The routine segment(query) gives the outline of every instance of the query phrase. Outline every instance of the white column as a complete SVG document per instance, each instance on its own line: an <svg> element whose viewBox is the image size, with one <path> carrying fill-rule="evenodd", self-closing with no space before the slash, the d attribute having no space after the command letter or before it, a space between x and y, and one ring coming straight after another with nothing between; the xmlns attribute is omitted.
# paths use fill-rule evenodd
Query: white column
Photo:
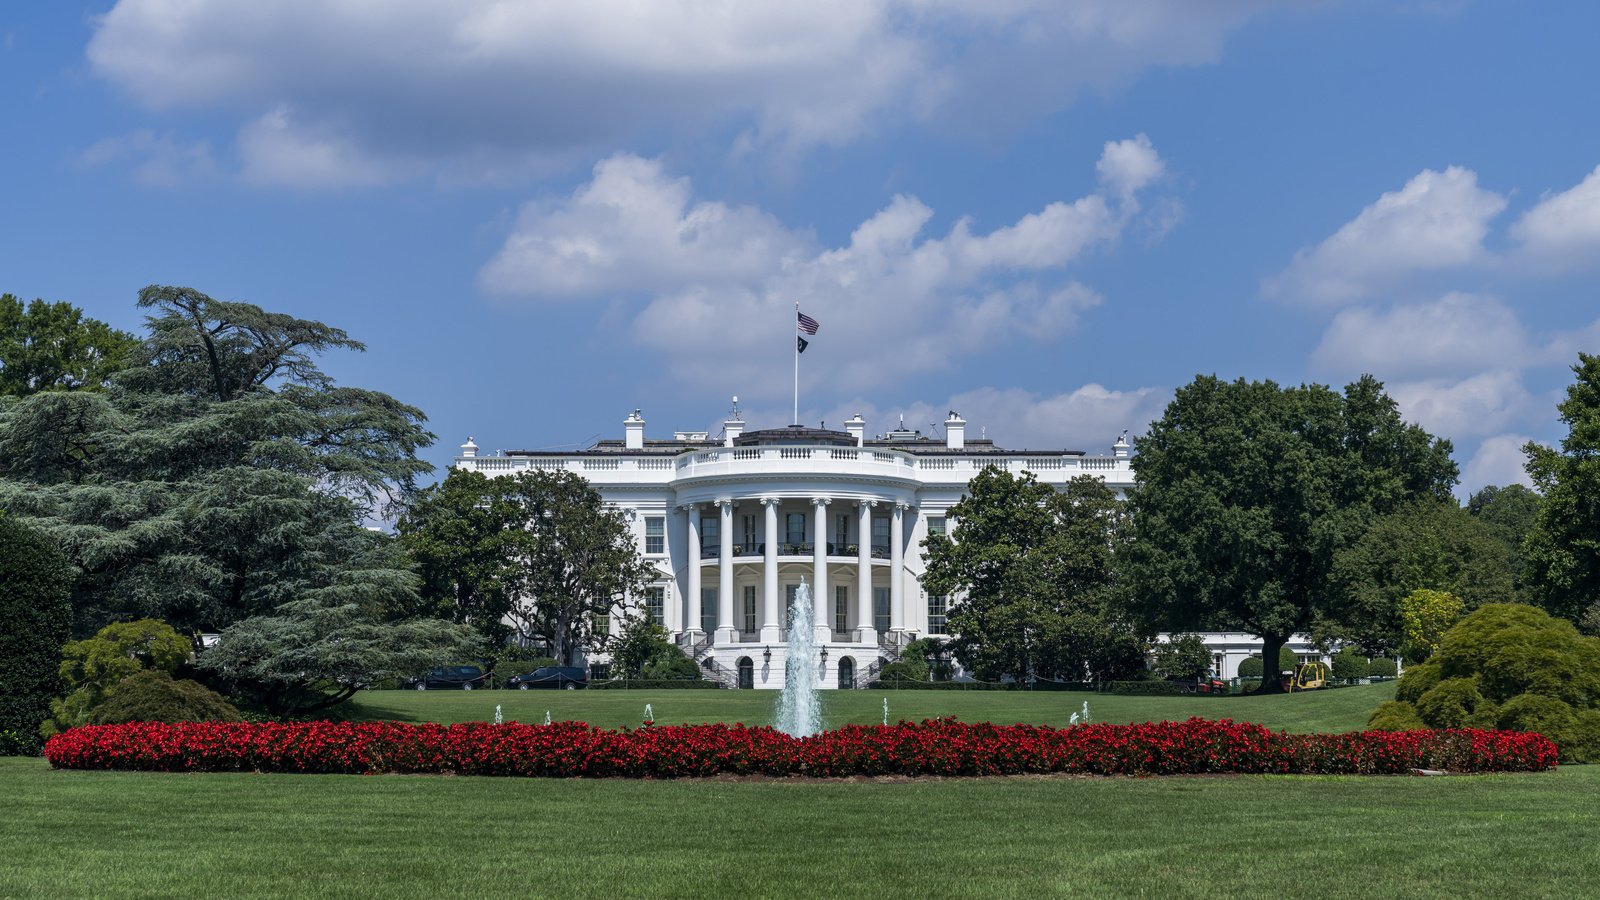
<svg viewBox="0 0 1600 900"><path fill-rule="evenodd" d="M731 499L717 500L720 513L719 586L718 597L718 626L716 632L716 644L731 643L737 640L737 630L734 624L733 512L734 505Z"/></svg>
<svg viewBox="0 0 1600 900"><path fill-rule="evenodd" d="M700 555L701 547L698 504L692 504L682 507L686 512L686 550L688 574L686 594L683 605L686 612L685 632L696 640L702 634L701 625L701 608L702 588Z"/></svg>
<svg viewBox="0 0 1600 900"><path fill-rule="evenodd" d="M892 509L890 543L890 599L891 631L905 631L906 623L902 571L904 563L903 556L903 516L905 505L897 502Z"/></svg>
<svg viewBox="0 0 1600 900"><path fill-rule="evenodd" d="M857 593L856 640L867 643L876 643L875 625L873 614L873 603L871 549L871 511L876 501L863 500L858 503L858 547L857 564L858 568Z"/></svg>
<svg viewBox="0 0 1600 900"><path fill-rule="evenodd" d="M779 642L782 624L783 606L779 597L779 589L777 554L778 548L778 498L768 497L762 499L765 520L764 527L763 613L760 637L761 641L768 645Z"/></svg>
<svg viewBox="0 0 1600 900"><path fill-rule="evenodd" d="M827 519L828 497L812 498L813 515L814 572L812 590L816 638L819 644L831 641L832 627L830 612L832 602L827 573Z"/></svg>

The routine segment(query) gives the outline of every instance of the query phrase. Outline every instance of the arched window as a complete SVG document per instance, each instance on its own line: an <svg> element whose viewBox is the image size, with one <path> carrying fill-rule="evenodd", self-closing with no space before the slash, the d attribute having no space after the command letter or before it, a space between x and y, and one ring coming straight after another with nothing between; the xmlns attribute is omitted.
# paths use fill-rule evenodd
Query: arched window
<svg viewBox="0 0 1600 900"><path fill-rule="evenodd" d="M738 687L741 689L753 689L753 675L754 671L753 662L750 657L740 657L737 662L737 669Z"/></svg>
<svg viewBox="0 0 1600 900"><path fill-rule="evenodd" d="M840 659L838 666L838 684L841 689L852 689L856 686L854 682L855 664L852 657L847 656Z"/></svg>

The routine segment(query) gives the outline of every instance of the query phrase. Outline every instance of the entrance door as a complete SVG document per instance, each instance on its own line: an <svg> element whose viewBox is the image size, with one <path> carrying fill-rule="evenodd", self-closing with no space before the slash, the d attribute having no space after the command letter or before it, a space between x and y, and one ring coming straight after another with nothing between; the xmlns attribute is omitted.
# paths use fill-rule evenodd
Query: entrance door
<svg viewBox="0 0 1600 900"><path fill-rule="evenodd" d="M846 656L841 659L838 665L838 684L841 689L854 689L854 663L853 658Z"/></svg>
<svg viewBox="0 0 1600 900"><path fill-rule="evenodd" d="M748 657L741 657L737 662L737 673L738 687L741 689L753 689L753 661Z"/></svg>

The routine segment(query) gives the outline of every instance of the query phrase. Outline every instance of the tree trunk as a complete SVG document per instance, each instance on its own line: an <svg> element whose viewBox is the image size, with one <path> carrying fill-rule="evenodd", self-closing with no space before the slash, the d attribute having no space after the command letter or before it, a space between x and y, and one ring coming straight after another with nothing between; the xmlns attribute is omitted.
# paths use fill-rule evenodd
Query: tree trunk
<svg viewBox="0 0 1600 900"><path fill-rule="evenodd" d="M1262 682L1254 693L1260 695L1284 693L1281 673L1279 667L1279 655L1288 638L1286 635L1263 635L1263 675Z"/></svg>

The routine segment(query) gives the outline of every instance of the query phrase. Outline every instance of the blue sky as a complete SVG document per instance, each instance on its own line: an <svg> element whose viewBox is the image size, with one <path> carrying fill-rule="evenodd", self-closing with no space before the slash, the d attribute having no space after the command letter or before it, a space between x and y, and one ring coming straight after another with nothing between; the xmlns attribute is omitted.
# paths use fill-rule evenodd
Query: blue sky
<svg viewBox="0 0 1600 900"><path fill-rule="evenodd" d="M340 381L386 391L425 410L440 439L427 458L443 466L469 433L486 449L554 447L621 435L621 418L642 407L650 436L717 426L736 393L753 428L788 423L794 301L823 324L802 361L801 419L836 424L859 411L877 433L898 419L925 430L953 407L1005 446L1105 449L1124 427L1139 431L1197 373L1341 384L1366 371L1386 381L1408 417L1453 440L1466 489L1521 479L1519 445L1562 436L1555 408L1578 351L1600 352L1600 119L1593 114L1600 6L1450 2L1231 3L866 0L803 3L444 3L23 0L0 9L0 113L8 125L0 174L0 291L72 302L123 328L140 324L133 297L147 283L177 284L340 325L370 348L325 361Z"/></svg>

